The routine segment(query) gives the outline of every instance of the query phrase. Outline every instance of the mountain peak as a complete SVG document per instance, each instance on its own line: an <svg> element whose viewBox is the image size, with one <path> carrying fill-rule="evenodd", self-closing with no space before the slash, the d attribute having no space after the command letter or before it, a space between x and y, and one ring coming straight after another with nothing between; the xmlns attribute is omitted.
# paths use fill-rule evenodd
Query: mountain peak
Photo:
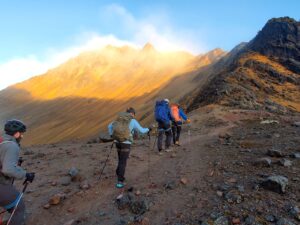
<svg viewBox="0 0 300 225"><path fill-rule="evenodd" d="M276 58L282 63L286 62L292 58L300 62L300 23L293 19L288 17L282 17L280 18L274 18L269 20L263 28L249 44L247 48L251 51L257 52L268 57ZM294 68L293 71L300 73L300 67L298 63L291 62L293 65L289 68Z"/></svg>
<svg viewBox="0 0 300 225"><path fill-rule="evenodd" d="M152 44L148 42L149 43L146 43L142 49L142 51L156 51L156 50Z"/></svg>

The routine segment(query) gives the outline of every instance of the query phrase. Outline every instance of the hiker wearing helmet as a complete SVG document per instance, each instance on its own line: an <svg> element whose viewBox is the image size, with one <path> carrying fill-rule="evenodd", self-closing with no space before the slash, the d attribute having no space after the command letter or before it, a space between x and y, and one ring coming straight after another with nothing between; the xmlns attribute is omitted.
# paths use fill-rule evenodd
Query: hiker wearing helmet
<svg viewBox="0 0 300 225"><path fill-rule="evenodd" d="M164 100L156 102L155 111L155 118L158 123L158 133L159 131L157 145L160 156L161 154L163 142L163 138L164 134L166 135L165 146L165 151L170 151L171 140L172 136L171 123L172 118L169 106L169 101L168 99L164 99Z"/></svg>
<svg viewBox="0 0 300 225"><path fill-rule="evenodd" d="M182 127L183 121L186 121L188 124L190 121L185 114L183 110L178 103L174 103L170 105L170 107L172 118L172 127L173 139L173 143L178 146L180 146L179 141L181 131Z"/></svg>
<svg viewBox="0 0 300 225"><path fill-rule="evenodd" d="M130 153L131 145L133 142L133 131L137 131L143 134L150 132L151 128L143 128L138 122L135 118L136 113L134 108L130 107L124 112L119 114L116 120L108 125L109 133L116 142L117 151L118 153L118 165L116 171L117 178L117 182L116 187L119 188L123 188L125 179L125 171L128 157Z"/></svg>
<svg viewBox="0 0 300 225"><path fill-rule="evenodd" d="M17 207L12 218L11 217L10 225L20 225L24 224L25 220L25 206L23 200L19 199L21 195L20 194L13 185L14 179L22 179L26 178L25 182L32 182L34 178L34 173L26 173L26 171L20 167L21 162L19 158L20 148L20 142L23 137L23 135L26 131L26 127L24 123L18 120L13 119L6 122L4 129L5 134L1 137L0 144L0 206L7 210L8 212L12 213L16 204ZM20 203L17 205L18 201Z"/></svg>

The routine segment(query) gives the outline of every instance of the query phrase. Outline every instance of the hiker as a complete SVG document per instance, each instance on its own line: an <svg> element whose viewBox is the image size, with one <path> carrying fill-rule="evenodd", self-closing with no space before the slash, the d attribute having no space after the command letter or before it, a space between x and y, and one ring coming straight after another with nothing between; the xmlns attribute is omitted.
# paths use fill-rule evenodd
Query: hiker
<svg viewBox="0 0 300 225"><path fill-rule="evenodd" d="M155 118L158 123L158 133L159 131L157 145L160 156L162 153L163 138L164 134L166 135L165 146L165 151L168 152L170 151L171 140L172 138L171 122L173 118L172 118L169 106L169 101L168 99L164 99L164 100L156 102L155 111Z"/></svg>
<svg viewBox="0 0 300 225"><path fill-rule="evenodd" d="M133 143L133 131L137 131L143 134L151 132L151 128L143 128L138 122L135 118L136 113L134 108L130 107L124 112L119 114L117 119L113 122L108 125L109 133L116 142L116 144L118 155L118 165L116 171L117 178L117 182L116 187L119 188L123 188L124 186L125 176L124 178L127 161L129 156L131 148L131 144Z"/></svg>
<svg viewBox="0 0 300 225"><path fill-rule="evenodd" d="M182 127L183 121L185 121L188 123L190 122L180 105L176 103L174 103L170 105L170 107L172 118L172 125L173 143L175 145L180 146L179 141L181 131Z"/></svg>
<svg viewBox="0 0 300 225"><path fill-rule="evenodd" d="M25 182L32 182L34 178L34 173L26 173L26 171L20 167L21 161L19 161L20 142L23 137L23 135L26 131L26 127L23 122L14 119L6 122L4 128L5 133L0 141L0 202L0 206L7 210L11 214L20 198L20 194L13 185L14 179L22 179L26 178ZM17 207L11 220L10 225L20 225L24 224L25 220L25 208L24 201L21 199Z"/></svg>

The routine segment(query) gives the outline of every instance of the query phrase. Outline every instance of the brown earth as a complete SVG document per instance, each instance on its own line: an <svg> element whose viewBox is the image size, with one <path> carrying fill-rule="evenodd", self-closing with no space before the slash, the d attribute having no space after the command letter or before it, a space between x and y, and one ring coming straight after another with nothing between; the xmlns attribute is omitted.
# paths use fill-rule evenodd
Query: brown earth
<svg viewBox="0 0 300 225"><path fill-rule="evenodd" d="M291 125L296 121L300 121L300 116L280 116L269 113L246 110L231 110L214 106L208 106L193 112L190 116L192 120L192 125L184 125L180 147L174 147L172 152L159 156L153 148L154 140L154 135L149 146L149 139L139 140L134 144L128 163L126 173L127 187L136 200L147 204L147 211L141 215L137 215L138 211L126 207L122 210L118 209L115 199L118 193L115 187L115 170L117 161L115 148L113 149L103 175L103 179L99 181L99 175L110 149L111 143L90 143L71 142L54 145L42 145L24 149L24 166L27 170L36 172L36 179L29 187L25 197L28 215L28 224L45 225L82 224L91 225L148 224L197 225L205 221L209 224L225 218L229 220L229 224L236 223L245 224L246 220L253 217L258 224L275 224L267 221L274 219L286 218L295 224L300 223L288 212L290 205L299 207L300 193L299 189L300 181L299 173L300 169L300 159L289 158L290 153L300 152L299 143L300 128ZM279 194L262 188L258 183L267 176L272 174L288 176L289 183L285 194ZM285 154L285 158L291 160L293 164L290 168L275 163L279 158L269 157L273 163L270 167L254 166L252 162L259 158L266 157L266 151L273 148L281 150ZM58 205L51 205L49 209L43 208L52 196L61 193L64 197ZM75 181L70 181L67 174L71 167L79 168L79 175ZM86 190L80 189L80 185L84 180L91 185L86 185ZM266 120L278 120L270 124L260 124Z"/></svg>

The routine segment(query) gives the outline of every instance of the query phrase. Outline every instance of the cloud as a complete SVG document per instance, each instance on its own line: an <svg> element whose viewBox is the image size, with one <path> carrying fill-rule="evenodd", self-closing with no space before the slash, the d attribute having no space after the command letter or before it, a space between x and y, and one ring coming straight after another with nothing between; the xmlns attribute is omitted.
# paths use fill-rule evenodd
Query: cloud
<svg viewBox="0 0 300 225"><path fill-rule="evenodd" d="M142 18L136 18L128 11L123 7L117 4L113 4L104 8L101 13L103 21L110 21L118 25L118 29L121 29L128 37L131 42L141 46L148 42L152 43L158 50L163 51L170 51L183 50L188 51L192 53L197 54L201 53L207 50L205 46L201 40L200 41L199 35L192 31L187 29L180 29L171 24L170 20L167 16L167 12L156 12L155 15L147 15Z"/></svg>
<svg viewBox="0 0 300 225"><path fill-rule="evenodd" d="M32 55L27 56L22 58L13 59L7 62L0 64L0 90L4 89L10 85L26 80L35 75L40 75L44 73L48 70L57 66L65 62L69 59L76 56L82 52L91 50L100 49L110 44L116 46L122 46L126 45L134 47L138 47L132 43L125 41L120 40L112 35L102 36L95 33L85 33L81 34L82 40L82 45L74 46L61 50L51 48L46 50L44 60L39 60L36 56Z"/></svg>
<svg viewBox="0 0 300 225"><path fill-rule="evenodd" d="M105 35L94 32L85 32L73 38L77 40L77 44L63 49L47 48L45 51L43 59L34 55L29 55L22 58L16 58L0 64L0 90L10 85L26 80L33 76L42 74L66 61L84 51L99 49L107 45L121 46L128 45L134 47L141 47L148 42L152 43L158 50L163 51L186 50L196 54L203 52L205 49L200 40L194 39L200 37L191 31L179 29L173 26L170 22L166 12L158 12L154 15L143 15L143 18L135 18L130 12L120 5L112 4L100 9L101 20L110 28L109 32ZM116 37L115 33L119 33L122 38Z"/></svg>

